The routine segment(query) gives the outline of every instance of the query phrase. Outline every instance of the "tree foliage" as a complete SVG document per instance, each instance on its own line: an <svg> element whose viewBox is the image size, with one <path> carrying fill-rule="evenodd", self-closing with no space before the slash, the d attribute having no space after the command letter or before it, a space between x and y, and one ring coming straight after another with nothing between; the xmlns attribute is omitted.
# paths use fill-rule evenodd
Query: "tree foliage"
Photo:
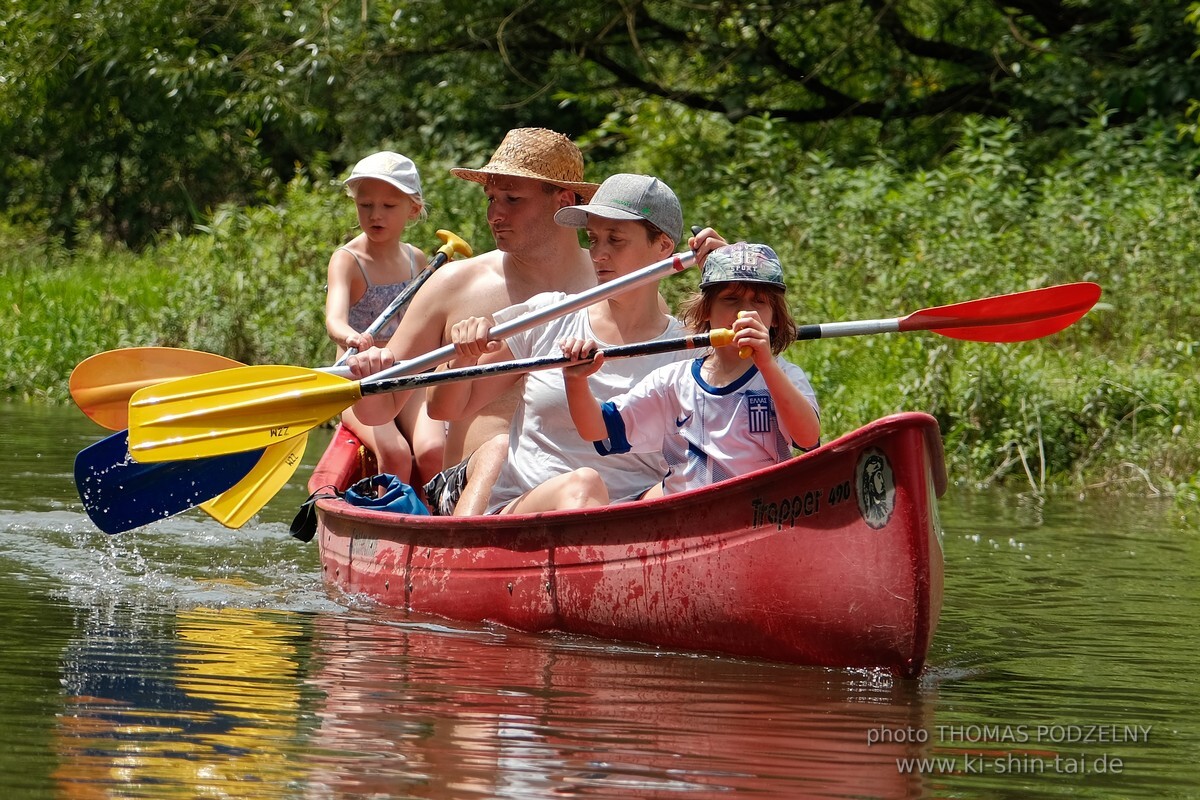
<svg viewBox="0 0 1200 800"><path fill-rule="evenodd" d="M1102 114L1112 124L1167 128L1185 123L1189 101L1200 96L1195 24L1181 0L801 0L795 3L754 0L469 0L334 0L320 5L243 0L13 0L0 30L0 137L7 151L0 165L0 208L16 219L34 220L70 244L81 230L97 230L110 239L141 247L166 228L189 228L222 201L253 203L277 198L297 167L330 158L334 170L381 145L437 157L484 158L505 128L542 124L591 141L593 162L622 153L633 116L652 127L648 112L698 125L716 118L735 128L770 120L773 142L785 149L819 148L844 164L883 149L901 166L929 167L948 151L966 115L1012 119L1045 143L1046 159L1065 146L1062 136Z"/></svg>
<svg viewBox="0 0 1200 800"><path fill-rule="evenodd" d="M290 13L266 13L266 6L174 0L90 1L40 0L5 23L0 132L8 143L1 201L7 208L45 221L71 243L82 220L114 239L141 246L164 228L198 221L209 206L227 200L248 202L262 198L262 190L296 159L310 159L330 143L319 136L326 116L319 61L294 29L304 27Z"/></svg>

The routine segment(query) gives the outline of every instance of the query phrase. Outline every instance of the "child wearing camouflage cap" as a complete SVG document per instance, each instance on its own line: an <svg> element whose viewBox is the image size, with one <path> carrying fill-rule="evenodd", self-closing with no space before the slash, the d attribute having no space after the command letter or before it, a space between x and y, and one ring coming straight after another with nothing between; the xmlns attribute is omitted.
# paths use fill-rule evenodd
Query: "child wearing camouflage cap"
<svg viewBox="0 0 1200 800"><path fill-rule="evenodd" d="M652 371L629 391L602 404L590 392L587 379L604 358L564 369L568 405L577 430L602 454L662 451L670 470L662 482L643 496L654 497L700 487L790 459L792 447L807 450L819 445L820 427L817 400L805 372L778 355L795 339L795 324L786 303L782 267L774 251L766 245L741 242L714 250L704 263L700 290L682 306L681 318L696 332L729 327L736 333L731 347L717 348L694 360L673 363ZM595 348L591 342L565 342L563 353L580 358Z"/></svg>

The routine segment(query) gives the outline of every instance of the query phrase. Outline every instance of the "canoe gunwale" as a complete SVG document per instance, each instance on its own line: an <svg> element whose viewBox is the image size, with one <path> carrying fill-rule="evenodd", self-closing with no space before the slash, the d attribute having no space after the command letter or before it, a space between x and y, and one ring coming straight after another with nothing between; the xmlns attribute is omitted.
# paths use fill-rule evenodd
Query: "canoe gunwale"
<svg viewBox="0 0 1200 800"><path fill-rule="evenodd" d="M661 510L690 507L697 496L717 489L727 490L746 484L752 484L766 475L820 458L827 453L850 449L856 446L857 439L865 434L880 435L905 427L920 425L925 438L937 497L942 497L948 485L940 436L933 417L915 412L906 412L883 417L836 440L780 464L769 466L701 489L650 499L611 505L601 509L538 512L530 514L496 515L477 517L452 517L398 514L353 506L340 499L330 498L318 500L318 509L349 516L358 516L403 524L405 528L433 527L437 528L456 527L469 528L485 519L489 527L524 529L534 522L552 525L560 521L573 521L599 516L641 516ZM348 484L346 480L328 479L314 471L309 487L310 493L332 485L344 490Z"/></svg>

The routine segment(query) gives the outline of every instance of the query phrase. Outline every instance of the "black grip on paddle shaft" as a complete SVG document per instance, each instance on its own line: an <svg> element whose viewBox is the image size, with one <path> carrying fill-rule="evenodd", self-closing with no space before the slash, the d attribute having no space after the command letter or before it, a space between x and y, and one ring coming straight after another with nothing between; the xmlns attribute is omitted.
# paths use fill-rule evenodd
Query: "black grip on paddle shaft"
<svg viewBox="0 0 1200 800"><path fill-rule="evenodd" d="M556 356L544 356L422 373L418 374L386 378L370 383L359 384L363 396L410 389L450 382L474 379L512 372L527 372L547 369L583 362L564 355ZM703 333L693 334L667 339L608 347L593 352L590 357L594 358L597 353L603 353L606 358L622 358L656 354L678 350L725 345L732 339L732 333L724 329Z"/></svg>

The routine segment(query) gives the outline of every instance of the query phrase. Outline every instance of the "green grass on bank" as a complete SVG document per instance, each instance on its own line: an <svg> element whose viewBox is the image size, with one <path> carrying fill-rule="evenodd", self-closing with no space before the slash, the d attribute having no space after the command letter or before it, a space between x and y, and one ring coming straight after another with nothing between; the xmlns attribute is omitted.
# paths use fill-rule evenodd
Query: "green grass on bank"
<svg viewBox="0 0 1200 800"><path fill-rule="evenodd" d="M925 410L939 418L952 477L976 485L1002 484L1037 493L1059 490L1162 494L1193 502L1200 494L1200 428L1196 424L1200 339L1193 315L1200 302L1195 279L1200 213L1195 182L1170 161L1168 143L1127 141L1118 131L1092 131L1076 152L1036 171L1026 167L1012 130L997 122L965 133L961 146L937 170L903 174L882 157L853 169L835 168L814 153L759 153L760 141L698 130L683 138L661 124L662 140L641 142L638 151L593 167L593 180L620 170L662 175L683 198L688 224L712 224L728 238L770 242L786 264L793 310L800 323L893 317L934 305L1080 280L1096 281L1104 287L1103 303L1073 328L1040 341L1011 345L958 342L925 332L797 343L788 356L808 371L820 396L827 439L895 410ZM309 175L295 181L278 206L217 211L200 234L167 238L145 253L117 252L94 243L69 254L21 229L0 223L0 297L9 322L0 332L6 396L45 402L67 402L70 369L93 352L151 343L219 352L249 363L320 365L334 355L322 325L325 266L332 249L355 232L352 204L328 176ZM431 252L439 244L434 229L450 227L481 251L491 246L479 186L449 177L447 162L419 159L431 205L429 219L409 229L408 240ZM683 273L664 287L673 302L695 286L695 274Z"/></svg>

